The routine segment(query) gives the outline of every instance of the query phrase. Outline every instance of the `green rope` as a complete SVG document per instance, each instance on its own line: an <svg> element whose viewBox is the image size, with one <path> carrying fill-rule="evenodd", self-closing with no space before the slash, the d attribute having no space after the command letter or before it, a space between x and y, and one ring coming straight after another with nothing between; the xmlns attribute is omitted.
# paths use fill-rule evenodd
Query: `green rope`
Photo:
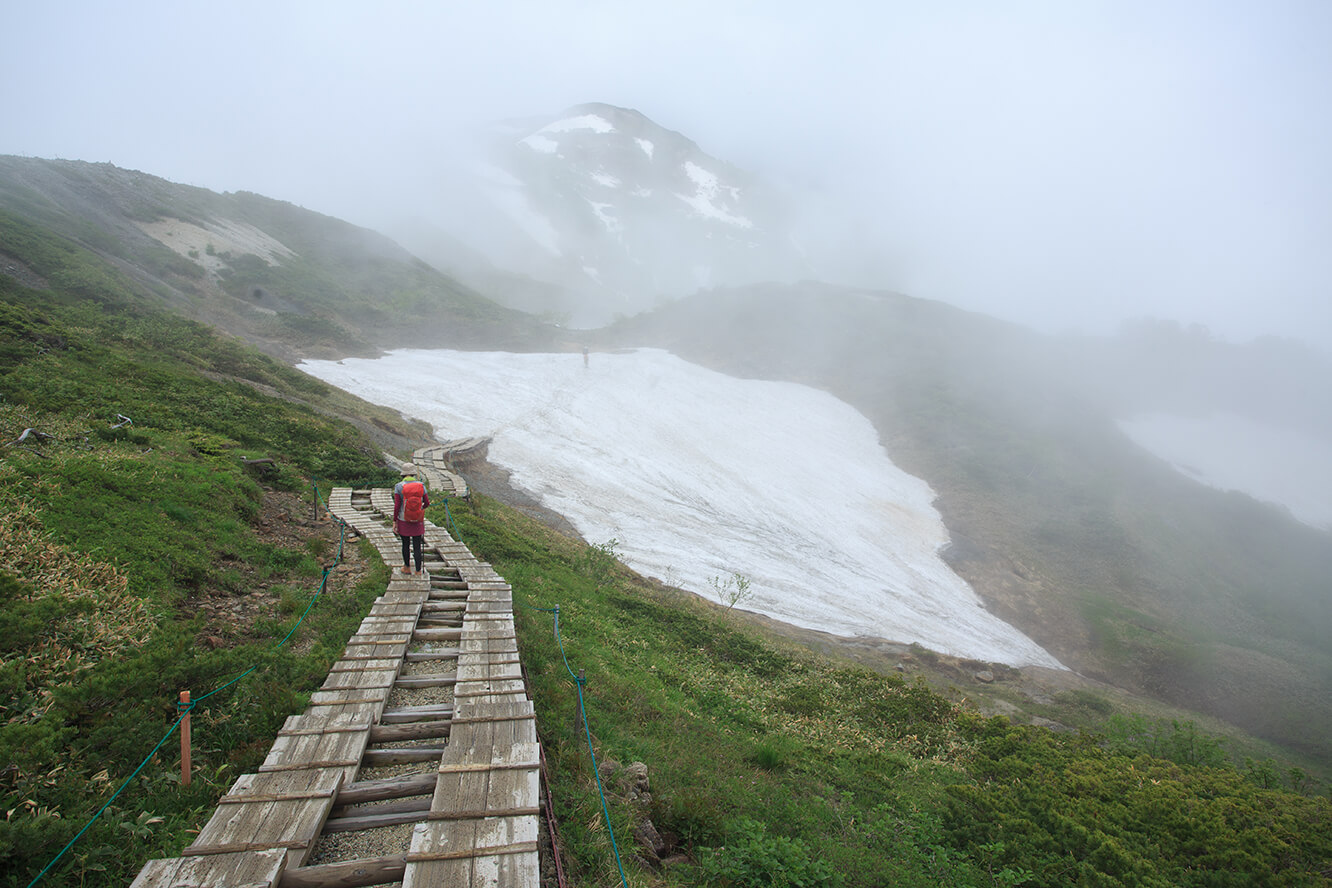
<svg viewBox="0 0 1332 888"><path fill-rule="evenodd" d="M26 888L33 888L43 877L70 849L99 818L102 814L128 786L176 730L192 707L189 703L189 707L185 710L149 754L143 760L129 777L112 796L92 817L88 822L37 875Z"/></svg>
<svg viewBox="0 0 1332 888"><path fill-rule="evenodd" d="M577 687L581 720L585 731L587 745L606 823L622 885L627 888L627 881L621 860L595 754L586 713L583 691L586 679L574 674L569 664L559 629L559 605L550 610L554 613L555 635L566 669Z"/></svg>

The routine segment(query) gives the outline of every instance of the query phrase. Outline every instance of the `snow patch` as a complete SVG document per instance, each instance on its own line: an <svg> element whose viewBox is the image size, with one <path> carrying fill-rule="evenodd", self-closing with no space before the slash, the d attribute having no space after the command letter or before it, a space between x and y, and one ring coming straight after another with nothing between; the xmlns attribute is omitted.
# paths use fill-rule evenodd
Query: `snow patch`
<svg viewBox="0 0 1332 888"><path fill-rule="evenodd" d="M602 185L608 187L617 187L621 184L621 180L614 176L600 169L598 172L592 174L593 180Z"/></svg>
<svg viewBox="0 0 1332 888"><path fill-rule="evenodd" d="M637 144L650 160L653 158L655 149L654 143L650 140L643 138L634 138Z"/></svg>
<svg viewBox="0 0 1332 888"><path fill-rule="evenodd" d="M604 118L598 115L581 115L576 117L563 119L544 126L536 133L559 133L587 129L599 134L615 132L615 127Z"/></svg>
<svg viewBox="0 0 1332 888"><path fill-rule="evenodd" d="M744 216L732 213L715 203L717 198L725 191L733 201L739 198L739 189L732 186L721 186L716 175L692 162L686 161L684 167L686 174L698 186L694 195L675 194L678 198L690 206L697 214L735 226L748 229L753 227L753 221Z"/></svg>
<svg viewBox="0 0 1332 888"><path fill-rule="evenodd" d="M660 350L595 355L587 368L577 355L400 350L378 359L303 362L300 368L334 385L433 424L443 437L491 436L490 459L511 471L513 483L568 519L593 544L616 538L626 564L710 598L712 577L748 577L755 596L744 606L790 623L841 635L915 641L943 653L1017 665L1061 665L1028 637L985 610L978 596L938 555L949 540L928 485L892 464L869 420L828 393L796 384L736 379L693 365ZM821 454L819 460L801 460L793 475L797 451Z"/></svg>
<svg viewBox="0 0 1332 888"><path fill-rule="evenodd" d="M535 134L519 141L526 145L539 153L554 154L558 151L558 143L551 139L539 134Z"/></svg>

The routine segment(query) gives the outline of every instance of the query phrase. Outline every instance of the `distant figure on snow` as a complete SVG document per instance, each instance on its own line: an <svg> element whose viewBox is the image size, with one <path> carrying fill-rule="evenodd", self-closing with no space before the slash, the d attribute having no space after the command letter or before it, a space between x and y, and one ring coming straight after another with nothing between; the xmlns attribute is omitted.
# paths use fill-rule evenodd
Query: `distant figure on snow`
<svg viewBox="0 0 1332 888"><path fill-rule="evenodd" d="M583 359L585 368L589 367L589 350L587 346L583 346L582 351Z"/></svg>
<svg viewBox="0 0 1332 888"><path fill-rule="evenodd" d="M415 478L417 468L409 462L401 470L402 479L393 489L395 531L402 539L403 574L423 574L424 509L431 504L424 484ZM415 571L411 567L414 559Z"/></svg>

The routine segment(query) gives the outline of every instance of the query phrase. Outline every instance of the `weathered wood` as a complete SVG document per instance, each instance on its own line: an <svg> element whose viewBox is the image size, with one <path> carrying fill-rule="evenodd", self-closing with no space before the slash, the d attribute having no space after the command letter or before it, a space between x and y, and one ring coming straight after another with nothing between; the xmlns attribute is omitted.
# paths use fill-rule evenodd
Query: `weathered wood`
<svg viewBox="0 0 1332 888"><path fill-rule="evenodd" d="M430 806L430 796L417 795L395 800L372 804L364 804L339 808L335 808L331 814L329 820L366 815L395 814L399 813L428 811Z"/></svg>
<svg viewBox="0 0 1332 888"><path fill-rule="evenodd" d="M413 641L448 641L462 639L462 628L428 628L415 630L412 634Z"/></svg>
<svg viewBox="0 0 1332 888"><path fill-rule="evenodd" d="M440 738L450 736L451 720L431 720L376 726L370 730L369 743L382 743L406 740Z"/></svg>
<svg viewBox="0 0 1332 888"><path fill-rule="evenodd" d="M430 721L451 717L453 713L453 705L433 705L429 706L404 707L397 710L383 712L381 716L381 724L400 724L405 722Z"/></svg>
<svg viewBox="0 0 1332 888"><path fill-rule="evenodd" d="M269 888L280 875L286 858L286 849L273 849L265 851L237 853L222 855L151 860L146 864L132 883L131 888L213 888L224 885L233 888ZM406 857L404 853L402 859L405 872Z"/></svg>
<svg viewBox="0 0 1332 888"><path fill-rule="evenodd" d="M345 806L367 802L431 794L434 790L437 779L433 773L407 775L390 778L346 784L338 794L335 801L336 806Z"/></svg>
<svg viewBox="0 0 1332 888"><path fill-rule="evenodd" d="M404 658L406 662L422 662L436 660L456 660L460 651L456 648L450 648L437 651L431 651L407 652Z"/></svg>
<svg viewBox="0 0 1332 888"><path fill-rule="evenodd" d="M283 870L275 888L359 888L402 881L405 873L407 854L393 855Z"/></svg>
<svg viewBox="0 0 1332 888"><path fill-rule="evenodd" d="M419 810L378 814L366 814L342 818L330 818L325 824L324 830L326 833L351 832L424 821L429 813L428 806Z"/></svg>
<svg viewBox="0 0 1332 888"><path fill-rule="evenodd" d="M451 686L457 684L456 674L438 675L402 676L395 683L396 688L413 689Z"/></svg>
<svg viewBox="0 0 1332 888"><path fill-rule="evenodd" d="M361 762L364 767L377 767L389 765L414 763L439 760L444 752L443 748L419 747L402 747L386 749L369 749L365 751Z"/></svg>

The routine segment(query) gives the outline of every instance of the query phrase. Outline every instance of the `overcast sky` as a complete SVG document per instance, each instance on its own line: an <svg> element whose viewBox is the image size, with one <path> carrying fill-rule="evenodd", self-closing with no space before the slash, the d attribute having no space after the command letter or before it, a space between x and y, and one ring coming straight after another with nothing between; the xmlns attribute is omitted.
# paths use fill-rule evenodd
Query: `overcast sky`
<svg viewBox="0 0 1332 888"><path fill-rule="evenodd" d="M6 3L0 15L0 153L104 161L211 189L254 191L373 226L387 207L438 198L438 169L451 163L461 132L496 118L550 114L589 100L635 108L725 161L844 203L880 247L885 286L1053 330L1111 331L1120 319L1149 315L1206 324L1222 339L1285 334L1332 346L1332 4L1323 0L1129 0L801 2L494 0L483 2L74 2Z"/></svg>

